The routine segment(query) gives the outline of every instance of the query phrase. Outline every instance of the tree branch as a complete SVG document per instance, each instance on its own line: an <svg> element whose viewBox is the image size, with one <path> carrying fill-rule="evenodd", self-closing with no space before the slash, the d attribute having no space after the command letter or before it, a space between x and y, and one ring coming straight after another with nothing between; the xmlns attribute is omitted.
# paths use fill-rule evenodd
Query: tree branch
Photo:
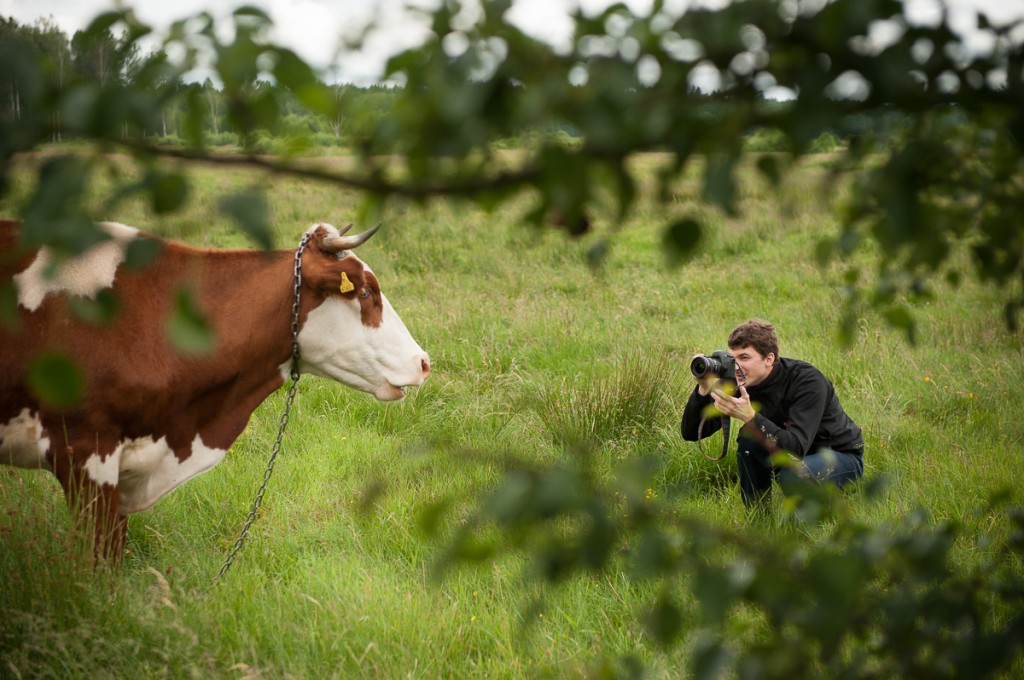
<svg viewBox="0 0 1024 680"><path fill-rule="evenodd" d="M310 166L299 165L269 157L252 154L213 154L181 148L165 148L130 140L115 140L116 144L136 153L216 165L240 167L255 167L271 173L331 183L372 193L403 196L410 198L422 198L432 196L458 196L467 197L490 191L520 187L540 179L541 169L535 164L530 164L513 171L500 172L490 177L466 179L450 179L429 183L405 183L364 175L347 174Z"/></svg>

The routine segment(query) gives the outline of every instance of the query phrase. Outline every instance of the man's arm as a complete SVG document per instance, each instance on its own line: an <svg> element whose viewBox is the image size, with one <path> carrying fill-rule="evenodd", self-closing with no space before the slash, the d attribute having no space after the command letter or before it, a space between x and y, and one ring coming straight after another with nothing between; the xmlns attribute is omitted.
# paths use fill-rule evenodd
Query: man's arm
<svg viewBox="0 0 1024 680"><path fill-rule="evenodd" d="M685 441L697 441L701 420L706 409L714 402L710 395L701 395L699 384L694 389L689 398L683 413L680 426L681 433ZM719 417L707 419L700 433L702 439L707 437L721 429L722 423Z"/></svg>
<svg viewBox="0 0 1024 680"><path fill-rule="evenodd" d="M772 422L759 413L745 425L755 437L763 437L773 446L802 457L808 454L820 425L826 404L828 390L824 376L818 374L805 377L794 388L796 396L787 414L788 421L782 425Z"/></svg>

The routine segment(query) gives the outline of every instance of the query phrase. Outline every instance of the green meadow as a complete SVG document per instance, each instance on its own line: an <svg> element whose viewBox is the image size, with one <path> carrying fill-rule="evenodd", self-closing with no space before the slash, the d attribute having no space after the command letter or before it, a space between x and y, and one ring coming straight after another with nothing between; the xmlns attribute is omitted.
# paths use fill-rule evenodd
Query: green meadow
<svg viewBox="0 0 1024 680"><path fill-rule="evenodd" d="M248 541L224 579L214 580L240 530L264 472L284 404L284 388L261 405L223 463L130 519L127 557L118 570L94 572L69 529L70 520L56 479L44 472L0 468L0 677L49 678L518 678L591 676L623 669L621 659L634 659L652 677L683 676L703 626L684 579L670 583L684 606L680 644L659 646L642 621L664 585L620 566L545 583L529 549L509 549L488 560L451 566L445 559L451 541L513 466L545 471L582 456L594 479L612 484L618 471L638 461L654 462L644 493L653 511L667 518L692 516L724 530L815 547L844 520L794 520L777 490L771 518L748 517L736 489L734 451L716 463L678 435L679 417L693 383L687 368L692 354L723 348L730 329L750 317L768 318L778 326L782 355L810 360L832 379L845 408L865 431L867 475L882 491L872 495L859 488L841 495L844 517L872 526L895 525L922 509L929 523L952 522L960 531L952 552L956 568L968 573L986 563L993 543L1012 530L988 499L1005 488L1018 504L1024 467L1024 348L1021 334L1005 330L1000 291L966 278L958 288L936 280L932 297L916 306L916 344L865 309L849 346L838 343L845 264L816 265L815 244L839 230L832 204L842 198L842 185L824 185L831 156L810 156L777 188L743 166L738 216L728 216L700 203L701 175L692 168L666 207L645 196L621 225L597 215L593 232L572 240L561 230L527 226L528 194L489 213L470 203L389 201L368 210L357 192L239 170L196 167L186 213L157 219L142 204L120 203L105 218L206 247L250 246L216 208L224 194L256 183L267 189L276 246L293 247L309 224L384 221L384 228L359 250L415 338L431 356L433 375L401 402L385 404L320 378L303 377L276 469ZM706 236L693 256L676 268L667 266L661 233L667 220L699 214ZM740 609L727 623L736 637L757 636L764 622ZM587 261L592 246L611 235L611 248L599 266ZM108 198L115 177L96 176L96 205ZM636 161L652 184L659 157ZM864 282L872 277L871 253L857 255ZM27 172L15 179L23 192L30 178ZM719 434L706 447L721 448Z"/></svg>

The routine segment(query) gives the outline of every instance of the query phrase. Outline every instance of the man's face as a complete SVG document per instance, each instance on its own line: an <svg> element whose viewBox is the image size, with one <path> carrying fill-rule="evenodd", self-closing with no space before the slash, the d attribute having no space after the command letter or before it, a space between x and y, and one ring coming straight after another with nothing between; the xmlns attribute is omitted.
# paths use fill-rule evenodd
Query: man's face
<svg viewBox="0 0 1024 680"><path fill-rule="evenodd" d="M738 366L746 376L746 387L752 387L764 381L770 374L774 365L776 357L771 353L766 357L762 356L757 350L752 347L729 348Z"/></svg>

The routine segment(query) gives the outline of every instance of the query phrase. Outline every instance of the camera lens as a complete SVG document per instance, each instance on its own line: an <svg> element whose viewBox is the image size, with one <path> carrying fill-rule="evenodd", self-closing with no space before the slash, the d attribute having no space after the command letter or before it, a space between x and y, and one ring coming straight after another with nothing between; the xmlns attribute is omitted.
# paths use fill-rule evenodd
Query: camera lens
<svg viewBox="0 0 1024 680"><path fill-rule="evenodd" d="M690 369L693 376L700 378L704 376L711 367L711 361L706 357L696 357L691 361Z"/></svg>

